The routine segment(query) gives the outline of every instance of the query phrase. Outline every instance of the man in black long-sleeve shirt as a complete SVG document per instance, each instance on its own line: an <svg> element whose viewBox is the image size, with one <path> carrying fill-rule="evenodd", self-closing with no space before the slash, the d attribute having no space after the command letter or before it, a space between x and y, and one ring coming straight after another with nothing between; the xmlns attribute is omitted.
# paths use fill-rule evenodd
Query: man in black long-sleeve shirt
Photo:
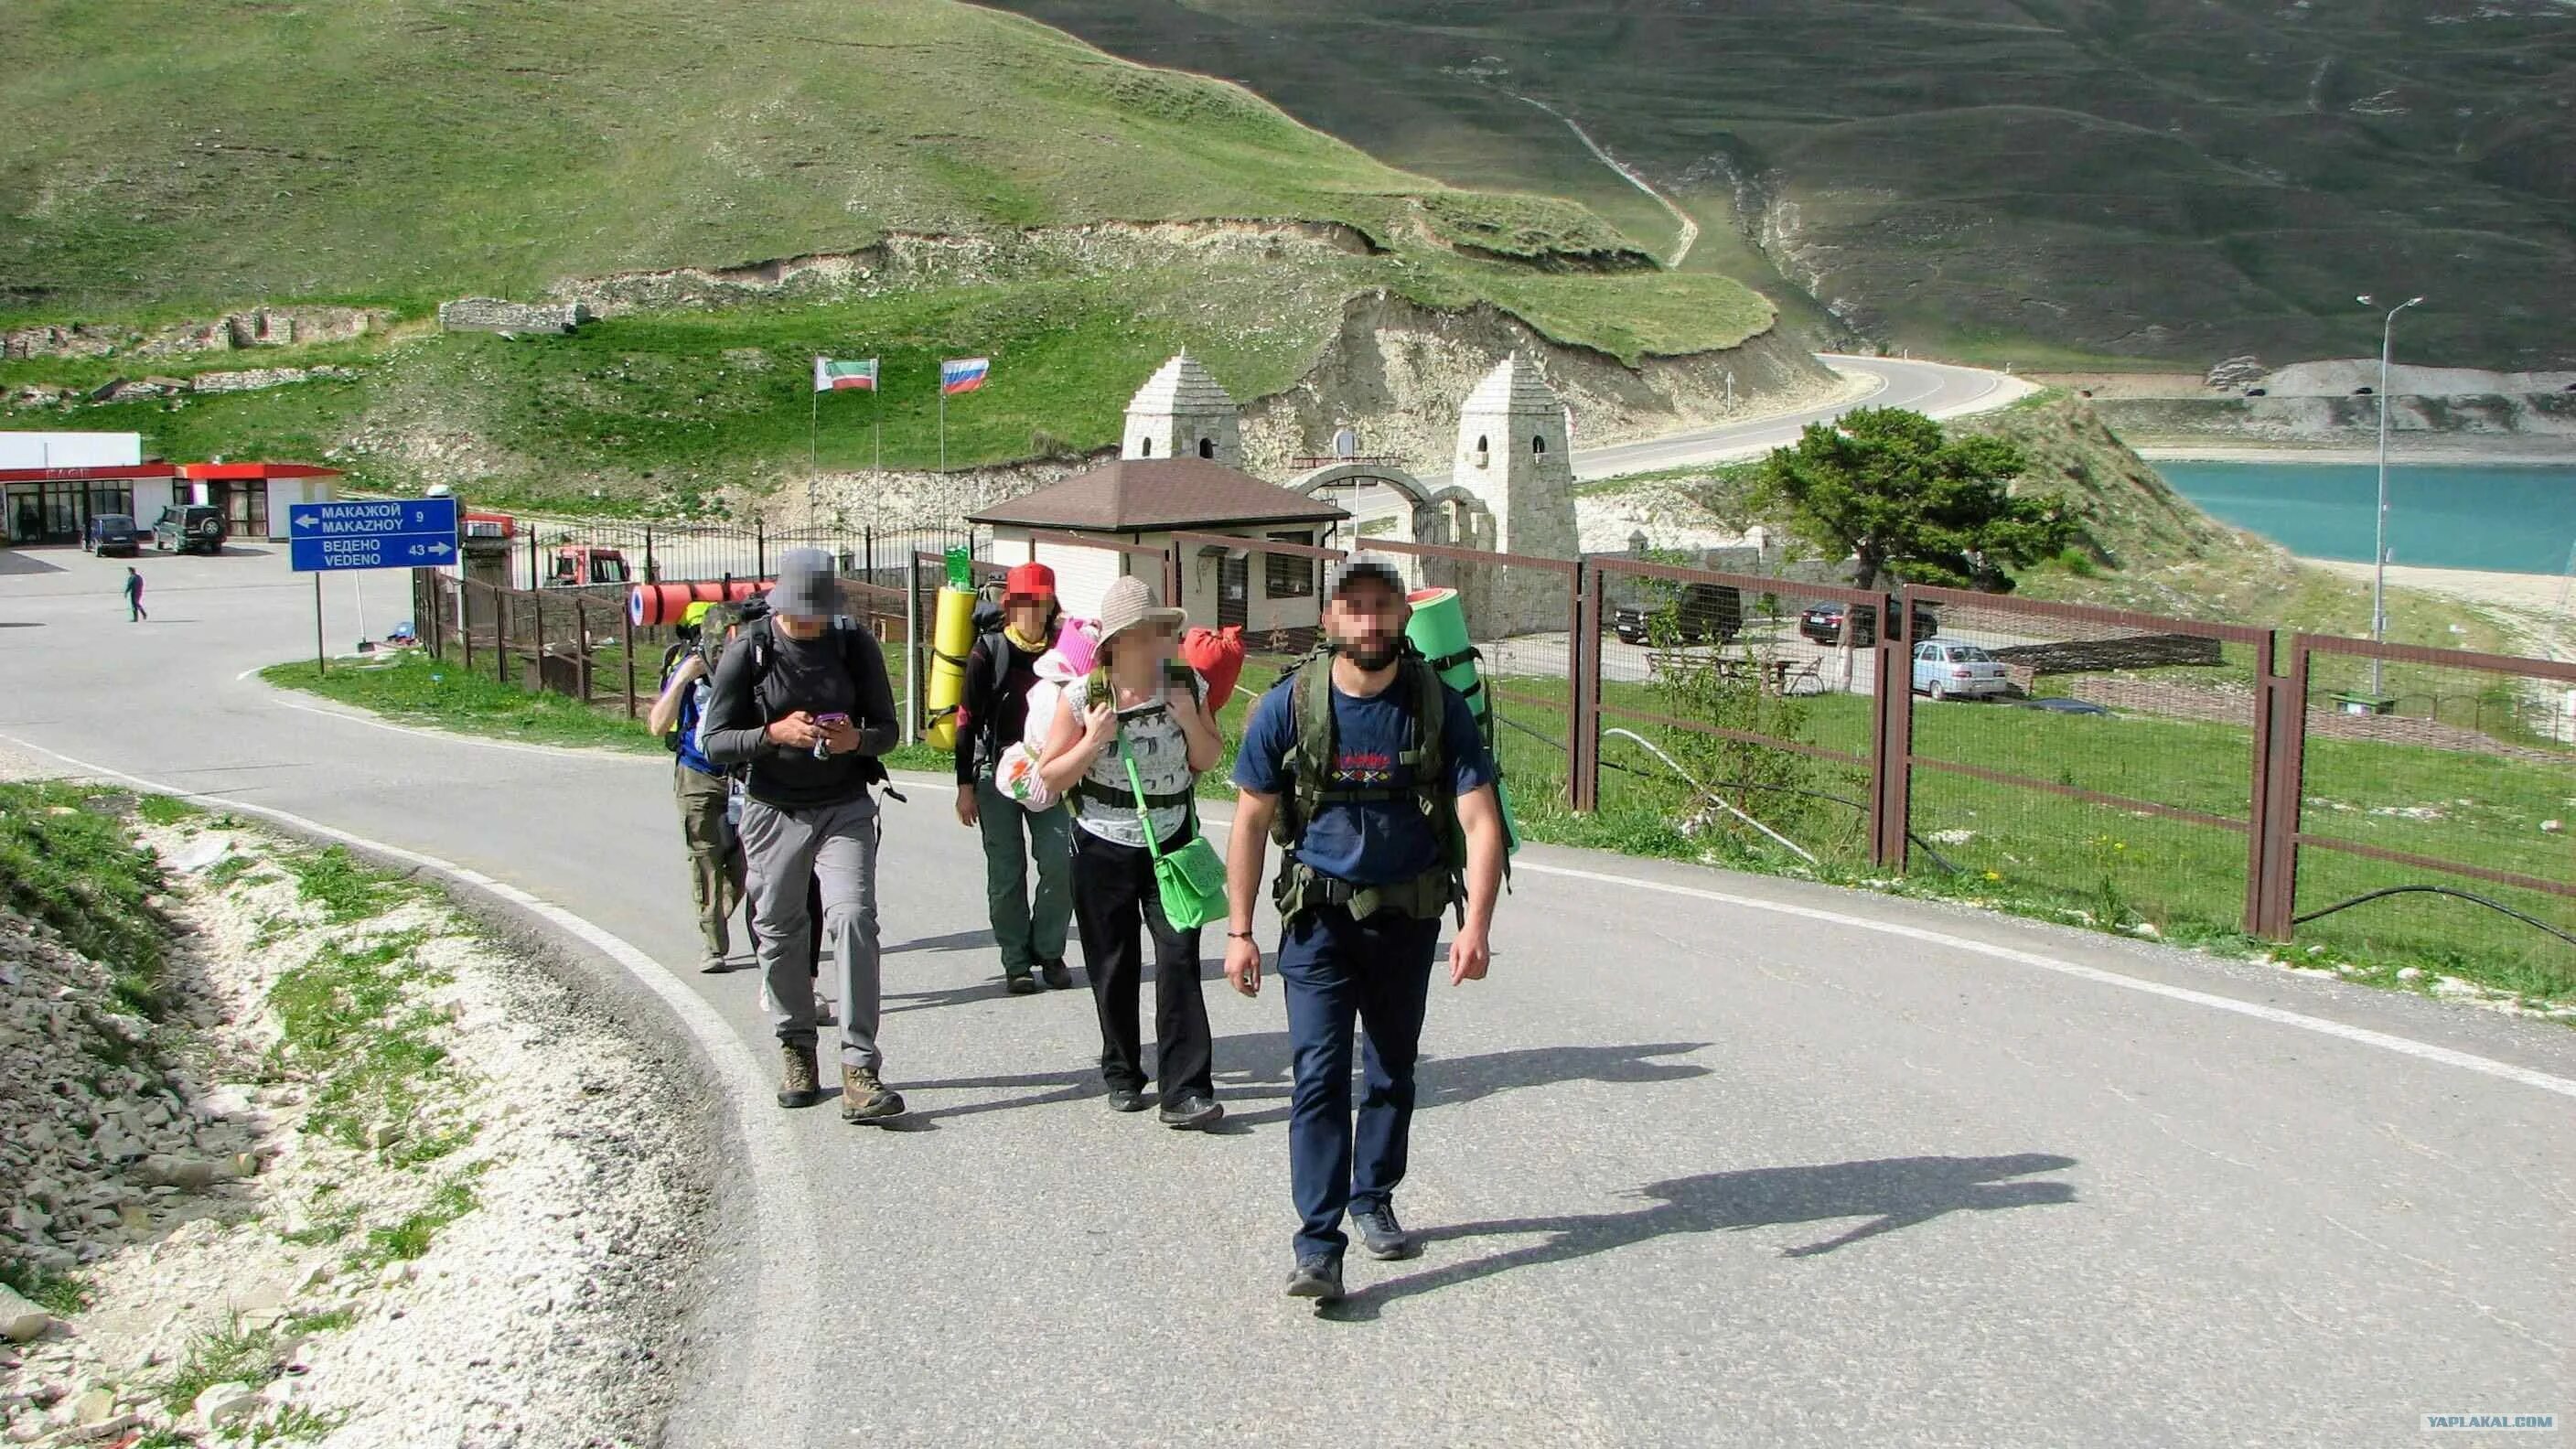
<svg viewBox="0 0 2576 1449"><path fill-rule="evenodd" d="M715 676L702 735L704 753L720 767L748 766L740 830L745 853L755 941L764 973L764 995L784 1057L781 1106L807 1107L821 1100L806 881L818 879L823 907L823 941L833 960L842 1001L840 1035L842 1116L852 1122L885 1122L905 1112L903 1099L879 1080L880 954L876 882L880 819L870 785L883 774L875 759L898 740L892 693L880 649L865 628L841 619L842 593L829 555L817 548L786 552L770 597L771 618L751 627L725 651Z"/></svg>

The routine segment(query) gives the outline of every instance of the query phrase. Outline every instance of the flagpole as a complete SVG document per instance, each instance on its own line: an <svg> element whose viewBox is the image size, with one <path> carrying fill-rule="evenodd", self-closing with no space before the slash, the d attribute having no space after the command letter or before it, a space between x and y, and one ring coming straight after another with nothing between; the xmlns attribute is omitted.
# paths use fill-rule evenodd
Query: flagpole
<svg viewBox="0 0 2576 1449"><path fill-rule="evenodd" d="M944 473L945 469L945 399L947 392L943 371L943 376L939 386L939 470Z"/></svg>
<svg viewBox="0 0 2576 1449"><path fill-rule="evenodd" d="M819 473L819 457L818 438L820 389L811 390L809 398L809 471Z"/></svg>
<svg viewBox="0 0 2576 1449"><path fill-rule="evenodd" d="M881 375L871 390L874 402L873 410L874 444L874 467L877 472L882 473L882 403L883 381Z"/></svg>

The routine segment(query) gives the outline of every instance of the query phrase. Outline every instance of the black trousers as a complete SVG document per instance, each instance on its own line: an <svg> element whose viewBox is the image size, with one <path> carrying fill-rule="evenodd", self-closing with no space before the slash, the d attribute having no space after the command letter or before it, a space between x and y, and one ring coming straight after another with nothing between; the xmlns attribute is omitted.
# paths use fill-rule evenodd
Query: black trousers
<svg viewBox="0 0 2576 1449"><path fill-rule="evenodd" d="M1157 1052L1155 1077L1162 1105L1170 1106L1191 1095L1212 1096L1212 1043L1200 980L1199 931L1176 932L1163 916L1149 852L1112 843L1076 827L1072 880L1076 920L1102 1035L1101 1067L1104 1081L1115 1090L1142 1090L1148 1079L1142 1065L1138 1014L1143 963L1140 935L1150 935L1154 950Z"/></svg>

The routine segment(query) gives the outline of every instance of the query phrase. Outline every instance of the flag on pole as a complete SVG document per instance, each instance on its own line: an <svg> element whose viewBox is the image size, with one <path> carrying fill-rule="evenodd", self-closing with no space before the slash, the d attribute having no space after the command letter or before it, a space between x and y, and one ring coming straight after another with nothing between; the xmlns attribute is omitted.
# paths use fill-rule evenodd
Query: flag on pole
<svg viewBox="0 0 2576 1449"><path fill-rule="evenodd" d="M851 389L873 391L877 390L879 360L875 358L860 360L834 360L818 355L814 360L814 391L818 392Z"/></svg>
<svg viewBox="0 0 2576 1449"><path fill-rule="evenodd" d="M944 360L941 364L941 390L943 396L979 390L985 383L989 367L989 358L977 357L973 358Z"/></svg>

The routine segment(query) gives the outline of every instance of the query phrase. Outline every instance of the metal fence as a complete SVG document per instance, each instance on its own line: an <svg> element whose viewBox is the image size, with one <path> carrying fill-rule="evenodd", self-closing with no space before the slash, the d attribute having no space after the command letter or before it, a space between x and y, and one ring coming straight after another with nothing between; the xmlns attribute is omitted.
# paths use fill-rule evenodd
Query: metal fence
<svg viewBox="0 0 2576 1449"><path fill-rule="evenodd" d="M1559 560L1370 539L1367 546L1402 556L1417 587L1456 587L1467 601L1516 810L1556 838L1687 856L1905 874L2137 934L2247 934L2341 950L2400 944L2419 956L2475 947L2564 973L2576 948L2576 664L2416 648L1922 586L1869 590L1608 556ZM428 645L466 666L639 714L652 698L671 631L633 625L617 588L496 589L441 577L416 606ZM1323 570L1340 549L1186 532L1161 545L1067 533L982 548L973 573L984 582L1042 546L1109 552L1204 624L1244 623L1249 651L1241 698L1221 722L1238 734L1242 708L1316 639ZM920 738L943 551L861 534L844 569L897 674L908 738ZM675 551L656 525L655 564L742 562L759 575L786 537L749 530L750 556Z"/></svg>
<svg viewBox="0 0 2576 1449"><path fill-rule="evenodd" d="M623 566L623 582L655 582L767 577L782 553L790 548L815 547L833 554L844 576L896 588L906 573L906 560L914 552L990 546L973 528L849 529L833 528L773 529L761 524L521 520L510 563L513 585L525 589L620 581L600 578L583 565L600 550L614 550Z"/></svg>

